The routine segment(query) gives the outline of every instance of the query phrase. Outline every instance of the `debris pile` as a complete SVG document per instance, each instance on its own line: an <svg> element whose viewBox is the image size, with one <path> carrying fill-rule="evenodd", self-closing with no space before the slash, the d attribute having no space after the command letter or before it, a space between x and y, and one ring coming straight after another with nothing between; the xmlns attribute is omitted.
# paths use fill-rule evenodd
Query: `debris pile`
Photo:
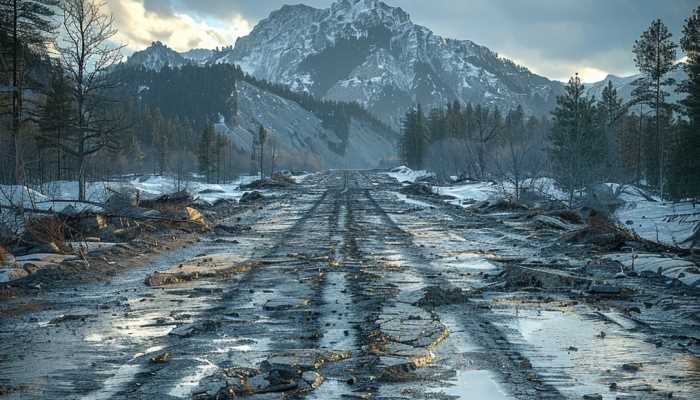
<svg viewBox="0 0 700 400"><path fill-rule="evenodd" d="M290 396L299 396L314 390L322 384L323 378L318 371L326 363L338 362L347 359L352 355L348 352L339 352L317 349L297 349L274 354L254 368L226 368L204 379L200 384L199 389L194 391L193 398L198 400L231 399L251 397L257 399L259 395L274 394L284 395L286 399Z"/></svg>

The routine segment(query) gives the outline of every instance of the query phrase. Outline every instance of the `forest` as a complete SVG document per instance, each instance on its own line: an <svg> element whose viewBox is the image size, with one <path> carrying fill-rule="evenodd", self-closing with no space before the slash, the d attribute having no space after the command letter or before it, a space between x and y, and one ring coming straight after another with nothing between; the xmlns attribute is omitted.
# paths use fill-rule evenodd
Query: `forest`
<svg viewBox="0 0 700 400"><path fill-rule="evenodd" d="M641 75L635 82L632 99L624 101L610 80L598 99L588 95L578 74L571 77L553 112L543 118L525 115L521 108L505 111L478 104L451 103L444 108L425 110L419 105L407 111L403 121L400 148L400 159L411 168L436 171L444 178L455 176L477 180L503 180L513 183L518 197L525 183L543 176L554 177L570 196L570 203L588 188L599 183L637 184L651 189L663 198L678 200L700 198L700 7L687 19L679 46L661 20L655 20L634 44L633 59ZM687 74L687 80L679 82L670 77L673 69L683 68ZM668 101L673 90L685 96L678 104ZM684 62L677 62L682 52Z"/></svg>

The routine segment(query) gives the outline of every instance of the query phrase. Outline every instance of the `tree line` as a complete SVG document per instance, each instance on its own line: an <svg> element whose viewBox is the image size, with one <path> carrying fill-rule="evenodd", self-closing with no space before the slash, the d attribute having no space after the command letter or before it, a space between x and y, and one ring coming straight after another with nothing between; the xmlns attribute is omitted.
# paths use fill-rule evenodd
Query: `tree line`
<svg viewBox="0 0 700 400"><path fill-rule="evenodd" d="M0 0L0 143L0 183L33 186L56 180L77 180L79 184L78 198L85 199L87 181L132 173L170 174L182 179L196 172L209 182L223 182L259 164L256 160L262 147L258 132L250 132L255 139L254 149L244 149L232 141L224 128L217 128L217 123L224 122L230 127L235 125L238 111L237 82L246 82L271 93L295 102L318 117L325 128L333 131L344 141L333 150L343 155L349 136L351 118L365 120L388 136L394 135L391 129L358 104L320 100L308 94L294 92L282 85L273 84L247 75L237 66L226 64L200 66L188 65L154 71L122 64L122 46L116 43L116 28L102 1L86 0ZM271 137L267 148L272 169L279 156L275 138Z"/></svg>
<svg viewBox="0 0 700 400"><path fill-rule="evenodd" d="M546 176L554 177L573 201L576 194L597 183L611 182L644 185L654 190L663 198L682 199L700 199L700 6L686 20L679 45L674 42L671 33L661 20L655 20L634 44L634 61L641 75L635 82L631 101L623 101L610 80L599 98L590 97L577 74L570 79L549 118L525 116L521 108L506 112L485 106L455 102L426 112L419 105L407 111L402 124L402 136L399 146L400 159L412 168L429 168L443 176L462 175L477 179L497 179L512 182L519 197L522 183L531 178ZM685 81L676 83L671 74L676 68L683 68L688 75ZM677 105L669 101L671 90L683 94L684 98ZM686 59L679 63L681 53Z"/></svg>

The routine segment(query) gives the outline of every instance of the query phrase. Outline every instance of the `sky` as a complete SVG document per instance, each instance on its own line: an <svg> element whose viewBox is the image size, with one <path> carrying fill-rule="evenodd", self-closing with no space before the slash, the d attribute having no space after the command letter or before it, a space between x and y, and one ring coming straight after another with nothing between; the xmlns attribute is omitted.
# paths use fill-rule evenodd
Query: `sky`
<svg viewBox="0 0 700 400"><path fill-rule="evenodd" d="M427 27L439 35L457 39L468 39L485 46L543 76L564 81L577 71L585 82L600 81L608 74L624 76L636 73L631 51L634 42L655 18L661 18L669 27L678 41L683 23L693 8L700 5L700 0L384 0L388 5L402 7L411 15L414 22ZM105 0L109 9L113 14L120 33L118 38L132 51L145 48L152 42L158 40L179 51L197 47L210 48L233 45L237 37L244 36L252 30L257 22L285 4L301 3L320 8L328 7L335 0Z"/></svg>

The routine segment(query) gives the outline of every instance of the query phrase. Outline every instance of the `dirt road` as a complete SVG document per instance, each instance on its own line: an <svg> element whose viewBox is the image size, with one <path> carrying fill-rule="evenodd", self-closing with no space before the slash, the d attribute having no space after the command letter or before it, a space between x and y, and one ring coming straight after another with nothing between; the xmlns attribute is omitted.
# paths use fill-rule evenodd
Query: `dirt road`
<svg viewBox="0 0 700 400"><path fill-rule="evenodd" d="M556 247L556 236L522 223L510 213L474 214L431 199L410 199L397 193L401 186L385 174L370 172L332 172L310 176L296 187L266 194L271 199L258 209L251 209L223 223L247 227L229 235L209 235L190 247L163 252L157 259L113 277L109 283L85 284L43 292L35 301L44 305L43 310L0 320L0 384L7 393L3 398L107 399L230 398L277 399L288 398L311 399L371 398L380 399L609 399L700 398L700 359L688 350L690 337L655 332L651 327L628 324L629 320L595 302L582 300L578 292L524 288L520 290L506 289L501 278L502 261L530 258L576 265L587 262L584 250L566 252ZM155 289L144 284L147 275L186 263L231 265L255 260L253 267L222 279L197 280Z"/></svg>

